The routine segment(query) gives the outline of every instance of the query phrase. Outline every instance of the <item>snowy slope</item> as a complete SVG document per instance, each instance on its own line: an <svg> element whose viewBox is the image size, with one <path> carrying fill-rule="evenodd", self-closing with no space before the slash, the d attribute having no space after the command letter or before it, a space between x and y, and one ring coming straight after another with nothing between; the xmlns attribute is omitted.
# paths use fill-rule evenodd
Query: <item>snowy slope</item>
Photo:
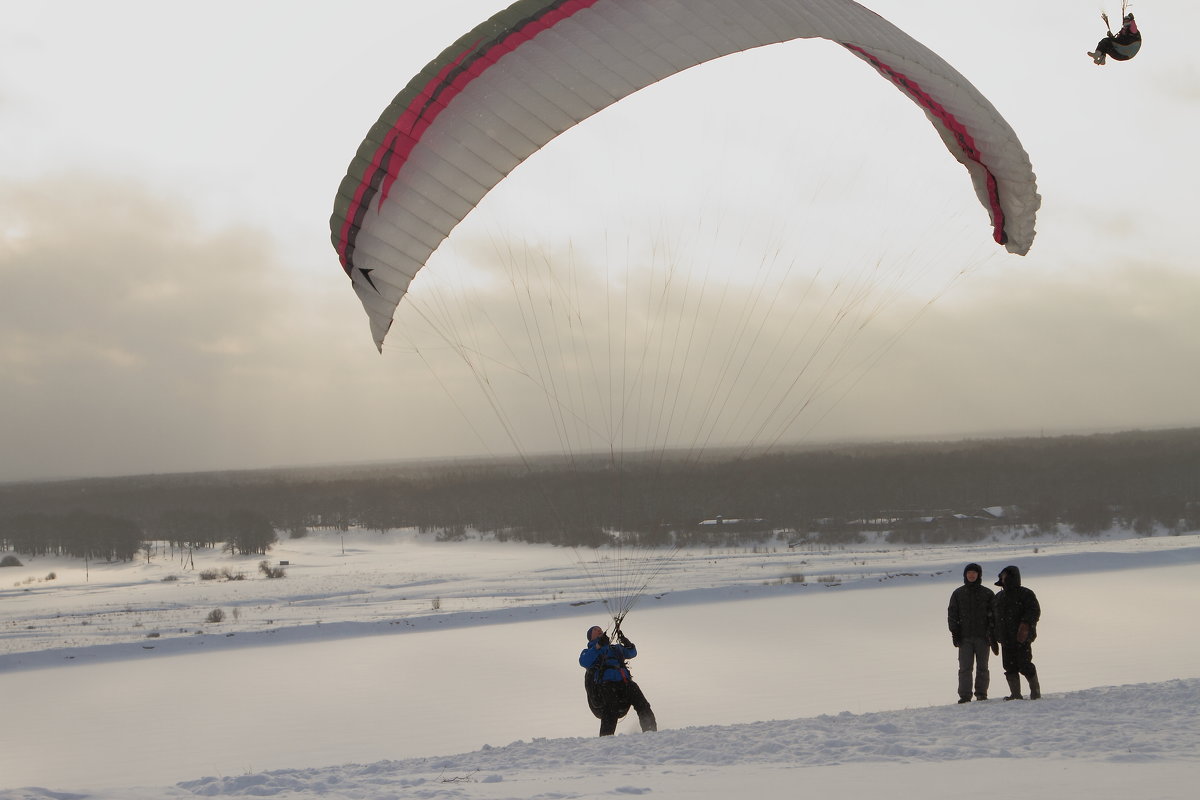
<svg viewBox="0 0 1200 800"><path fill-rule="evenodd" d="M1192 615L1200 597L1200 542L1195 535L1144 539L1005 541L964 547L689 553L630 620L644 654L634 669L659 713L662 731L642 735L626 720L613 739L593 739L595 722L581 705L575 659L587 624L602 615L576 565L559 550L477 542L439 545L408 534L341 541L335 537L283 542L271 558L293 561L287 579L242 581L200 582L171 562L93 567L85 580L74 565L38 562L0 573L0 703L0 800L88 797L104 800L181 797L398 798L572 798L641 795L696 798L895 795L907 797L991 797L1191 798L1200 775L1200 632ZM953 704L954 665L944 621L945 602L967 561L981 561L989 578L1006 563L1019 563L1047 610L1036 652L1047 696L1041 701ZM501 682L479 680L480 652L500 652L516 672ZM201 622L211 606L240 610L218 626ZM993 695L1004 680L993 660Z"/></svg>
<svg viewBox="0 0 1200 800"><path fill-rule="evenodd" d="M3 800L90 797L107 800L162 797L415 798L561 798L639 795L716 798L739 792L755 797L784 797L800 790L825 796L893 795L958 798L968 785L972 797L1192 798L1200 771L1200 680L1101 688L1048 696L1041 701L975 703L968 705L673 730L600 739L573 738L520 742L458 755L306 769L302 768L186 781L172 787L117 789L95 793L67 794L41 789L0 791Z"/></svg>

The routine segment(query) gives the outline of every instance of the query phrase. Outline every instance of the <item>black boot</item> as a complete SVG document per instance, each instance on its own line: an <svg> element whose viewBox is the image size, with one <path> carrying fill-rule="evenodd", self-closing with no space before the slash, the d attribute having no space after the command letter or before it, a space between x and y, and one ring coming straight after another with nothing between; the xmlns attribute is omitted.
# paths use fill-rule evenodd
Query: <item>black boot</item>
<svg viewBox="0 0 1200 800"><path fill-rule="evenodd" d="M1029 684L1029 699L1034 700L1041 698L1040 685L1036 670L1031 670L1031 672L1026 676Z"/></svg>
<svg viewBox="0 0 1200 800"><path fill-rule="evenodd" d="M1010 676L1006 674L1006 679L1010 689L1010 695L1003 699L1008 700L1020 700L1024 699L1021 694L1020 687L1020 674L1015 674Z"/></svg>

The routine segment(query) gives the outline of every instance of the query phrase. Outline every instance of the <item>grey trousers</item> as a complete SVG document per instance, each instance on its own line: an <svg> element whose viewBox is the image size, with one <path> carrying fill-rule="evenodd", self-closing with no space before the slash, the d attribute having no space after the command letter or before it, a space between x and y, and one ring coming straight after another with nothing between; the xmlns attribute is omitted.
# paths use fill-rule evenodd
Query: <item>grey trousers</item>
<svg viewBox="0 0 1200 800"><path fill-rule="evenodd" d="M976 699L986 699L990 681L990 675L988 665L990 653L988 640L981 638L963 639L958 649L959 670L958 675L958 694L960 699L970 699L972 695L972 669L974 666L974 695Z"/></svg>

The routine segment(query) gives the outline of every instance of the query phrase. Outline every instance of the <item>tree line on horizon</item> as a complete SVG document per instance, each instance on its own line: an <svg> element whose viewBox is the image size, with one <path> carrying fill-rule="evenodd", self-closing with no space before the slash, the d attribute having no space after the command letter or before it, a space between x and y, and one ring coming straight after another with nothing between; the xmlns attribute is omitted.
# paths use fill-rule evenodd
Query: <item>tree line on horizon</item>
<svg viewBox="0 0 1200 800"><path fill-rule="evenodd" d="M619 468L604 460L485 461L426 465L384 465L133 477L0 485L0 551L129 560L150 540L200 548L221 545L235 553L265 553L280 532L293 537L324 530L416 528L453 541L475 530L502 540L600 547L618 530L640 545L738 544L764 540L783 530L790 537L827 542L852 541L866 529L885 530L893 542L971 541L986 537L996 524L1047 529L1062 524L1087 535L1118 525L1138 531L1200 529L1200 429L1082 436L849 446L775 453L737 460L631 459ZM1001 521L976 512L996 506L1006 509Z"/></svg>
<svg viewBox="0 0 1200 800"><path fill-rule="evenodd" d="M150 542L163 542L179 550L222 547L233 554L265 554L278 539L278 534L268 518L256 512L242 509L222 515L184 511L167 511L151 530L135 519L111 514L76 509L66 513L26 512L0 518L0 552L8 551L29 556L57 556L109 562L134 560L142 553L149 555Z"/></svg>

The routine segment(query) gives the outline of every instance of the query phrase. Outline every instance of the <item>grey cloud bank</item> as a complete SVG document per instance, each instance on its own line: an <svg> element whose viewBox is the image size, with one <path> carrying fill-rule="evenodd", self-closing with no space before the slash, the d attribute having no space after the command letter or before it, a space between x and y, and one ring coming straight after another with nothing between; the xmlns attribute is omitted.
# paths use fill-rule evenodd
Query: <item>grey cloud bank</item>
<svg viewBox="0 0 1200 800"><path fill-rule="evenodd" d="M0 201L10 226L0 246L0 390L6 410L0 423L0 479L12 480L466 455L484 453L466 421L486 428L492 417L466 377L447 385L399 342L382 359L371 348L350 291L336 278L330 284L289 273L265 231L204 228L183 202L130 185L65 175L59 180L7 186ZM1195 315L1200 277L1177 264L1115 263L1088 271L1039 274L1031 268L988 267L961 280L933 304L809 435L820 439L925 437L1199 425L1200 371L1200 336ZM538 419L539 407L511 406Z"/></svg>

